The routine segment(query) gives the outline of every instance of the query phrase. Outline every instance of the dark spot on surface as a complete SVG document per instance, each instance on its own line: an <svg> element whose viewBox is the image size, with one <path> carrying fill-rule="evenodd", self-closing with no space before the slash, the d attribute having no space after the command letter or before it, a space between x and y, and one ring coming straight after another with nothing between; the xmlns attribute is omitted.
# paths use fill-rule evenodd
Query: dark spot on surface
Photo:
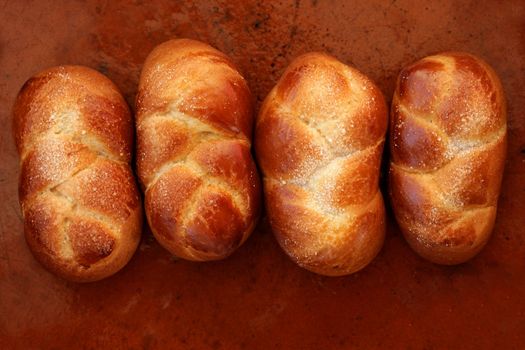
<svg viewBox="0 0 525 350"><path fill-rule="evenodd" d="M151 334L147 334L143 337L143 341L142 348L145 350L152 348L152 344L153 346L155 343L155 339L153 335Z"/></svg>
<svg viewBox="0 0 525 350"><path fill-rule="evenodd" d="M295 35L296 35L298 27L296 26L298 25L293 25L291 28L290 33L290 37L292 40ZM290 45L289 43L288 46Z"/></svg>
<svg viewBox="0 0 525 350"><path fill-rule="evenodd" d="M107 75L109 71L107 63L103 62L102 62L97 66L97 70L102 73L102 74Z"/></svg>
<svg viewBox="0 0 525 350"><path fill-rule="evenodd" d="M220 340L217 339L213 341L212 346L213 349L219 349L221 348L221 344Z"/></svg>
<svg viewBox="0 0 525 350"><path fill-rule="evenodd" d="M222 20L225 22L229 21L234 19L234 16L232 15L230 10L228 9L227 8L223 16Z"/></svg>

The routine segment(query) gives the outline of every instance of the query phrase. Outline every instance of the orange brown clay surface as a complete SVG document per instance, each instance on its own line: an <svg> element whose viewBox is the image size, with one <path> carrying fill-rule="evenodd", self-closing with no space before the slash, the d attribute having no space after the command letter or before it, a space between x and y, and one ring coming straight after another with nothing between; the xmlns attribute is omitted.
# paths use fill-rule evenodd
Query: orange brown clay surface
<svg viewBox="0 0 525 350"><path fill-rule="evenodd" d="M278 2L244 1L175 2L166 0L153 2L103 1L70 2L45 0L36 2L10 1L1 3L0 71L0 157L0 348L61 348L115 346L137 349L169 347L226 349L311 348L397 348L404 343L416 348L455 348L460 341L465 349L525 348L525 109L525 24L525 5L523 1L425 2L407 0L354 2L342 1L288 1ZM82 64L99 70L113 80L133 106L141 67L148 53L159 43L174 37L188 37L209 43L228 55L244 75L256 100L256 110L293 58L308 51L326 51L344 63L351 64L375 81L390 104L398 72L405 66L433 53L448 51L470 51L488 62L500 77L508 104L508 150L494 231L485 248L469 262L453 267L434 265L415 254L403 238L388 205L385 246L370 265L354 275L336 278L319 276L296 266L280 249L264 217L245 244L226 260L203 264L177 260L157 244L146 227L137 253L123 270L106 280L85 285L65 282L44 270L33 258L25 242L17 194L19 160L11 133L11 107L22 84L38 71L58 64Z"/></svg>

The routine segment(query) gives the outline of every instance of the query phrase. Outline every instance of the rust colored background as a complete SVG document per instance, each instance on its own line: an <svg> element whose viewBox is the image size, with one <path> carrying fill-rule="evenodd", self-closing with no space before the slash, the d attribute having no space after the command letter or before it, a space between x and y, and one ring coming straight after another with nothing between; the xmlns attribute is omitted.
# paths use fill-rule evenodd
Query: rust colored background
<svg viewBox="0 0 525 350"><path fill-rule="evenodd" d="M395 348L414 349L525 349L525 1L316 1L155 1L0 1L0 348L102 348L273 349ZM381 253L364 271L342 278L324 278L296 267L280 250L264 218L248 242L228 260L212 263L190 263L170 257L145 228L142 244L128 266L116 275L101 282L83 285L67 283L46 272L32 257L25 244L17 196L18 160L11 134L11 108L15 95L26 79L43 68L60 64L82 64L98 69L116 82L132 105L142 61L155 45L173 36L195 38L210 43L230 55L244 73L259 104L293 57L310 50L325 50L374 78L390 102L396 76L401 67L423 56L443 50L465 50L481 56L493 66L502 79L509 106L509 150L495 231L485 250L470 262L456 267L440 267L420 259L407 246L389 212L387 239Z"/></svg>

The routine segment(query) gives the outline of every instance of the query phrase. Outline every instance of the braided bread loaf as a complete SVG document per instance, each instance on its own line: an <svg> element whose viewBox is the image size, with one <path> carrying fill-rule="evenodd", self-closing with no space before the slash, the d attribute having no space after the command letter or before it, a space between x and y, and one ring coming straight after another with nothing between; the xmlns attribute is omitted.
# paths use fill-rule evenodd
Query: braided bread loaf
<svg viewBox="0 0 525 350"><path fill-rule="evenodd" d="M208 45L192 40L180 39L166 42L155 48L148 57L142 70L137 101L137 151L138 173L145 192L145 202L146 214L153 233L162 246L179 257L194 261L214 260L227 257L245 241L254 228L260 213L260 181L250 152L253 117L251 96L246 82L226 56Z"/></svg>
<svg viewBox="0 0 525 350"><path fill-rule="evenodd" d="M136 250L140 238L141 222L141 206L137 188L129 164L131 157L133 131L131 117L126 103L112 82L100 73L88 68L77 66L62 66L43 71L26 82L16 100L14 108L14 134L21 161L21 172L19 186L20 201L25 222L25 234L27 242L35 257L50 270L66 279L81 282L99 280L116 272L126 264Z"/></svg>
<svg viewBox="0 0 525 350"><path fill-rule="evenodd" d="M257 121L255 142L256 152L262 171L267 210L272 228L280 245L297 264L316 273L327 275L344 275L360 270L374 258L382 246L385 228L385 216L383 199L378 187L379 170L387 124L387 109L381 92L369 79L355 69L347 66L327 55L319 53L311 53L299 57L292 62L264 102Z"/></svg>
<svg viewBox="0 0 525 350"><path fill-rule="evenodd" d="M487 241L494 224L506 150L506 107L501 85L493 70L485 63L472 55L461 53L446 53L427 57L406 68L400 73L392 105L391 138L390 194L396 218L408 242L415 251L427 259L440 264L457 264L467 260L479 252Z"/></svg>

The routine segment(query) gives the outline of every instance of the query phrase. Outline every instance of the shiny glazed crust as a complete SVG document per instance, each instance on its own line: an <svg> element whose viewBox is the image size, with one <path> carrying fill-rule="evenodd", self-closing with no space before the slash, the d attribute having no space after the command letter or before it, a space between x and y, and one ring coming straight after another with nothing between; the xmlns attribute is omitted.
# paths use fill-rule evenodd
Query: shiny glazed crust
<svg viewBox="0 0 525 350"><path fill-rule="evenodd" d="M385 230L385 215L383 197L378 187L379 169L387 125L387 109L381 92L368 78L354 68L345 65L334 58L322 53L310 53L294 59L277 84L267 97L261 109L256 125L255 144L257 157L262 171L267 211L273 231L282 248L297 264L316 273L335 276L353 273L365 267L378 253L383 243Z"/></svg>
<svg viewBox="0 0 525 350"><path fill-rule="evenodd" d="M399 76L393 101L390 135L391 162L390 169L390 196L395 215L403 233L412 248L424 258L439 264L457 264L468 260L480 251L487 241L493 228L505 159L507 134L505 100L500 81L492 69L480 59L465 53L444 53L427 57L405 68Z"/></svg>
<svg viewBox="0 0 525 350"><path fill-rule="evenodd" d="M147 58L142 71L136 105L137 109L137 164L139 177L145 193L145 208L150 227L158 241L173 254L184 259L199 261L222 259L234 252L247 238L253 230L260 214L260 181L250 151L253 119L252 98L247 84L226 55L201 42L184 39L166 41L154 49Z"/></svg>
<svg viewBox="0 0 525 350"><path fill-rule="evenodd" d="M26 241L35 257L51 271L68 280L83 282L99 280L117 272L130 260L139 243L141 228L141 206L138 191L130 166L133 133L131 116L126 103L113 83L96 71L82 66L62 66L46 70L29 79L18 94L14 108L13 130L21 163L19 194L24 221Z"/></svg>

